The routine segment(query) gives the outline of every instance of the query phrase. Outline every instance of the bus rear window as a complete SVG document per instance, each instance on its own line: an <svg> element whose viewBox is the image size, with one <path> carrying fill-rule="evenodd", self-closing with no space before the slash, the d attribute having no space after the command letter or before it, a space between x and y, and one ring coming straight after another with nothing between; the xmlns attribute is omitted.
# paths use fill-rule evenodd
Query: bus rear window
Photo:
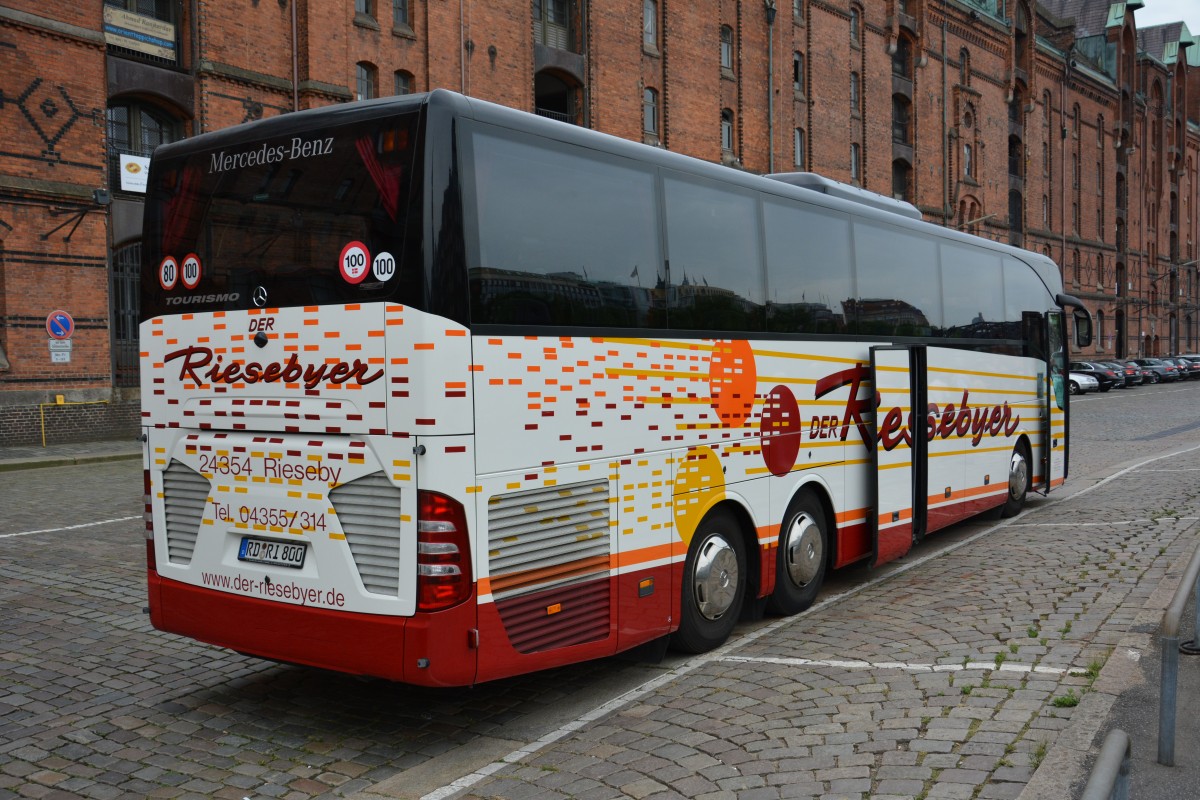
<svg viewBox="0 0 1200 800"><path fill-rule="evenodd" d="M147 204L142 277L142 319L170 313L391 300L412 304L421 297L422 196L417 112L336 127L307 131L154 161Z"/></svg>

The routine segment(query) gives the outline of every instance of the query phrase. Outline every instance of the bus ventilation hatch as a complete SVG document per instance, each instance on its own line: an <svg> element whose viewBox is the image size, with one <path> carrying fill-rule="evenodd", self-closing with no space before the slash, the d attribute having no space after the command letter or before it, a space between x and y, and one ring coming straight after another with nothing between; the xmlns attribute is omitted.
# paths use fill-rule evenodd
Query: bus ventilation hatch
<svg viewBox="0 0 1200 800"><path fill-rule="evenodd" d="M201 523L203 519L211 487L208 479L177 460L172 460L168 467L163 473L163 492L169 562L173 564L188 565L192 559Z"/></svg>
<svg viewBox="0 0 1200 800"><path fill-rule="evenodd" d="M490 583L497 609L513 647L520 652L531 653L603 639L609 635L611 595L609 568L611 550L609 481L599 480L492 496L488 505Z"/></svg>
<svg viewBox="0 0 1200 800"><path fill-rule="evenodd" d="M376 472L340 486L329 492L329 499L337 515L363 585L367 592L395 597L399 594L401 544L400 539L401 490L392 484L382 472Z"/></svg>

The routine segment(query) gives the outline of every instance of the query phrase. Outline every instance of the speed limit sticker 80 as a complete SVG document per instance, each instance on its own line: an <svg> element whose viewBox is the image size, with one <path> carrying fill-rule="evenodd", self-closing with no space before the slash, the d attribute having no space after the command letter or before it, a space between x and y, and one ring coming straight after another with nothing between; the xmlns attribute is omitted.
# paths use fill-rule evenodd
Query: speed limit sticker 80
<svg viewBox="0 0 1200 800"><path fill-rule="evenodd" d="M371 265L371 257L367 248L362 242L352 241L344 247L339 258L339 268L343 277L348 283L355 284L361 283L370 271Z"/></svg>

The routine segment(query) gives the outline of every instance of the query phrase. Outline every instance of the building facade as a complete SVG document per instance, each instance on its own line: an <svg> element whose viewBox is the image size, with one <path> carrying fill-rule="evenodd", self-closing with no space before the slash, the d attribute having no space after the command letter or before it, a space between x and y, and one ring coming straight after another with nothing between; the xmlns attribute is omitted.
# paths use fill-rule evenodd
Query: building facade
<svg viewBox="0 0 1200 800"><path fill-rule="evenodd" d="M652 0L495 2L426 0L246 0L92 0L54 5L7 0L0 13L0 444L136 435L137 423L137 301L146 160L157 144L256 119L355 99L444 88L754 172L812 171L915 203L928 220L1046 253L1060 263L1068 290L1086 301L1097 323L1093 356L1114 357L1200 352L1200 202L1200 42L1180 23L1139 30L1135 2L1087 0Z"/></svg>

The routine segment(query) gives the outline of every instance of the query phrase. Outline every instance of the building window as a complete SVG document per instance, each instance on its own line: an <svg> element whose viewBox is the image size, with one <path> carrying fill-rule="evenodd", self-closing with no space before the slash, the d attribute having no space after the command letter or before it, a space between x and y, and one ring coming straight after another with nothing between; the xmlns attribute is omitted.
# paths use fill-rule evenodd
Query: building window
<svg viewBox="0 0 1200 800"><path fill-rule="evenodd" d="M647 136L657 138L659 132L658 119L658 94L656 90L652 88L645 88L643 98L643 131Z"/></svg>
<svg viewBox="0 0 1200 800"><path fill-rule="evenodd" d="M359 62L356 66L356 92L355 99L360 101L377 97L377 72L374 66L366 62Z"/></svg>
<svg viewBox="0 0 1200 800"><path fill-rule="evenodd" d="M892 139L894 143L904 145L911 145L910 116L910 102L902 95L898 94L893 96L893 110Z"/></svg>
<svg viewBox="0 0 1200 800"><path fill-rule="evenodd" d="M355 11L356 15L361 15L375 19L375 7L374 0L355 0Z"/></svg>
<svg viewBox="0 0 1200 800"><path fill-rule="evenodd" d="M850 102L852 115L857 117L860 113L860 82L859 73L855 72L850 72Z"/></svg>
<svg viewBox="0 0 1200 800"><path fill-rule="evenodd" d="M394 95L405 95L413 92L413 76L409 73L402 70L394 72Z"/></svg>
<svg viewBox="0 0 1200 800"><path fill-rule="evenodd" d="M850 171L852 181L858 182L861 181L860 146L858 143L851 143L850 148Z"/></svg>
<svg viewBox="0 0 1200 800"><path fill-rule="evenodd" d="M733 32L731 27L727 26L721 26L720 31L720 65L722 70L727 71L732 71L733 67Z"/></svg>
<svg viewBox="0 0 1200 800"><path fill-rule="evenodd" d="M567 0L533 0L534 39L536 43L563 50L569 50L571 41L570 32L570 18Z"/></svg>
<svg viewBox="0 0 1200 800"><path fill-rule="evenodd" d="M793 0L792 7L794 21L798 23L803 21L804 17L803 4L803 0Z"/></svg>
<svg viewBox="0 0 1200 800"><path fill-rule="evenodd" d="M804 57L803 53L796 51L793 56L793 84L794 92L798 94L803 94L804 90Z"/></svg>
<svg viewBox="0 0 1200 800"><path fill-rule="evenodd" d="M911 166L908 162L901 159L898 159L893 162L892 189L894 199L909 201L911 194Z"/></svg>
<svg viewBox="0 0 1200 800"><path fill-rule="evenodd" d="M114 368L114 382L116 386L135 387L139 386L139 327L141 256L142 244L138 242L121 247L113 252L112 263L111 291L113 310L110 327L111 331Z"/></svg>
<svg viewBox="0 0 1200 800"><path fill-rule="evenodd" d="M971 143L964 143L963 150L963 173L965 177L974 178L973 149Z"/></svg>
<svg viewBox="0 0 1200 800"><path fill-rule="evenodd" d="M896 42L896 48L892 58L892 74L907 79L912 79L911 41L907 38L901 35Z"/></svg>
<svg viewBox="0 0 1200 800"><path fill-rule="evenodd" d="M858 46L860 42L860 15L857 7L850 8L850 40L853 46Z"/></svg>
<svg viewBox="0 0 1200 800"><path fill-rule="evenodd" d="M656 50L658 45L658 9L656 0L644 0L643 9L643 43L644 47Z"/></svg>
<svg viewBox="0 0 1200 800"><path fill-rule="evenodd" d="M1042 200L1042 223L1043 227L1048 227L1050 216L1050 209L1048 196L1043 195Z"/></svg>
<svg viewBox="0 0 1200 800"><path fill-rule="evenodd" d="M410 8L410 4L409 0L393 0L393 26L399 28L411 28Z"/></svg>
<svg viewBox="0 0 1200 800"><path fill-rule="evenodd" d="M794 162L795 166L802 169L805 168L805 134L803 128L796 128L794 131Z"/></svg>
<svg viewBox="0 0 1200 800"><path fill-rule="evenodd" d="M110 171L110 186L120 192L122 185L121 155L149 157L159 145L177 140L181 133L179 124L168 115L156 108L136 103L111 106L107 110L108 152Z"/></svg>
<svg viewBox="0 0 1200 800"><path fill-rule="evenodd" d="M174 22L174 16L173 11L177 3L170 0L105 0L104 5L119 9L122 9L141 16L167 22Z"/></svg>
<svg viewBox="0 0 1200 800"><path fill-rule="evenodd" d="M723 151L729 152L733 152L733 112L729 109L723 109L721 113L721 146Z"/></svg>

